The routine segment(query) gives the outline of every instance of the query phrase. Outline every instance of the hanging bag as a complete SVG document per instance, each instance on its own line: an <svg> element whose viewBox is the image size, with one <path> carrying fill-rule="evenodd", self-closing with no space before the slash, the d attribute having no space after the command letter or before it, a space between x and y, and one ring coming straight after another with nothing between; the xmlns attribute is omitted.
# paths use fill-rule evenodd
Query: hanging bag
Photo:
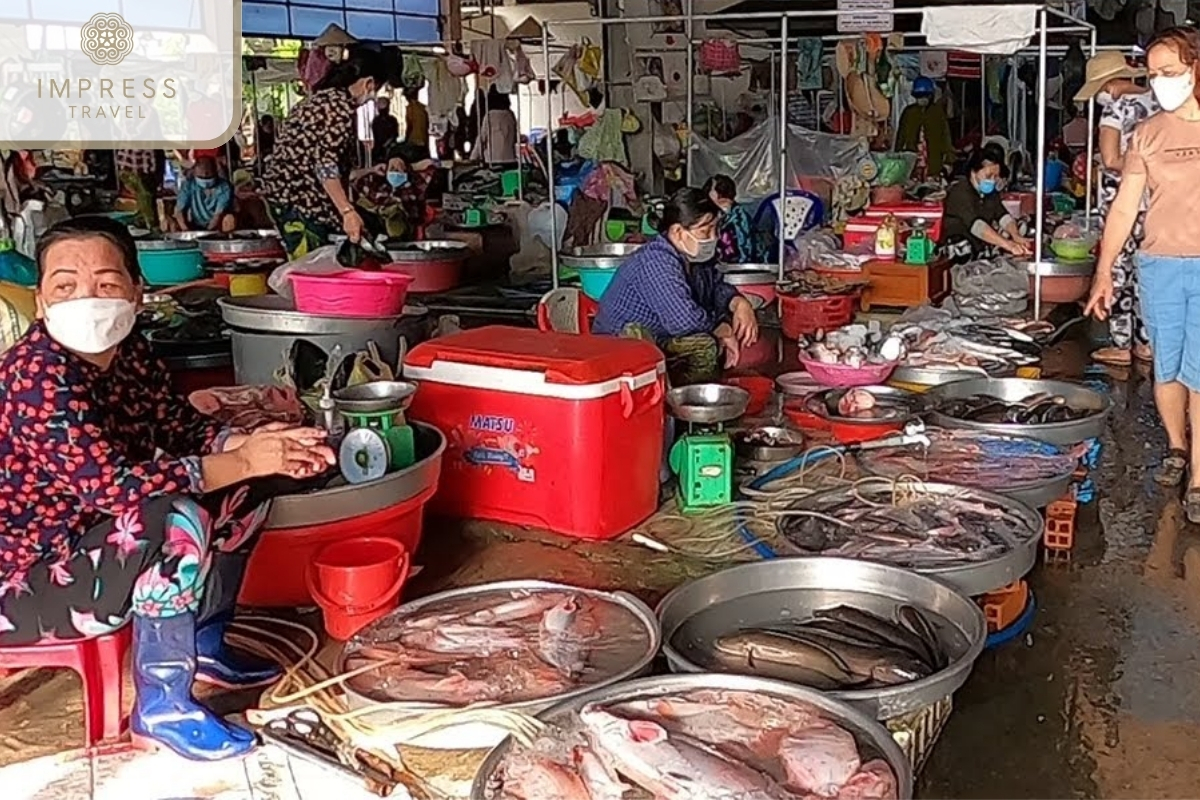
<svg viewBox="0 0 1200 800"><path fill-rule="evenodd" d="M740 73L741 67L740 52L736 43L728 38L713 38L703 41L699 49L699 63L701 71L712 75L735 75Z"/></svg>

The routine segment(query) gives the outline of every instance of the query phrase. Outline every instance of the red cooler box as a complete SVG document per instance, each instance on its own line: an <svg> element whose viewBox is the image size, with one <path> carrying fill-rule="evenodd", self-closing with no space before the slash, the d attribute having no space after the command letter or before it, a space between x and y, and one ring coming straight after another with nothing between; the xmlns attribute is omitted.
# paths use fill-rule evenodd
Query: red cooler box
<svg viewBox="0 0 1200 800"><path fill-rule="evenodd" d="M404 377L420 382L410 413L413 419L437 426L448 439L440 483L431 511L449 516L491 519L542 528L579 538L598 540L619 536L649 517L657 508L664 430L665 365L659 349L647 342L608 337L575 335L491 325L426 342L413 349L405 359Z"/></svg>

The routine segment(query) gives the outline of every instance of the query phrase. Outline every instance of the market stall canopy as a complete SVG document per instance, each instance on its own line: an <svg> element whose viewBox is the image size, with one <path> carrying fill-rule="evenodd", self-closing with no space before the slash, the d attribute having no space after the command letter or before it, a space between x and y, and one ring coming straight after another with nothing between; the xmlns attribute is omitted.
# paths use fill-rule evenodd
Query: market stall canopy
<svg viewBox="0 0 1200 800"><path fill-rule="evenodd" d="M506 38L513 40L540 40L543 35L543 27L538 21L531 16L528 17L511 31Z"/></svg>

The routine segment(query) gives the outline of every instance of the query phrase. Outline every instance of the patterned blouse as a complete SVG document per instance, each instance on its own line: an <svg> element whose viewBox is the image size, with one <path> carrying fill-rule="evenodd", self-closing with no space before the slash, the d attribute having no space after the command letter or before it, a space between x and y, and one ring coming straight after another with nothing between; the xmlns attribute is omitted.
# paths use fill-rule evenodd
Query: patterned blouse
<svg viewBox="0 0 1200 800"><path fill-rule="evenodd" d="M74 539L108 517L119 515L153 498L176 493L198 494L201 490L200 455L215 450L224 434L219 423L203 415L171 391L167 367L152 354L149 343L136 330L121 346L109 370L102 370L62 348L38 321L4 357L0 369L0 592L7 586L19 585L31 564L49 557L68 558Z"/></svg>
<svg viewBox="0 0 1200 800"><path fill-rule="evenodd" d="M341 229L341 216L322 186L323 181L332 178L346 183L353 168L357 140L356 127L356 104L347 89L324 89L314 93L297 104L282 124L265 172L263 193L274 206L293 209L302 217L335 229Z"/></svg>

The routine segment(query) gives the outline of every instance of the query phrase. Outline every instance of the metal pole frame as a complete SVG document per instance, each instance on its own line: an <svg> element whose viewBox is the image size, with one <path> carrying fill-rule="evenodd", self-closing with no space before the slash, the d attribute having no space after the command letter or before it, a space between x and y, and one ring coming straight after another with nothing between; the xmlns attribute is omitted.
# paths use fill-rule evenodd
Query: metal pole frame
<svg viewBox="0 0 1200 800"><path fill-rule="evenodd" d="M777 210L777 218L779 251L778 255L779 281L784 279L786 256L786 210L788 186L786 173L787 165L787 142L789 131L787 112L788 90L788 51L789 19L785 15L781 21L781 34L779 66L779 118L778 122L779 144L779 206Z"/></svg>
<svg viewBox="0 0 1200 800"><path fill-rule="evenodd" d="M555 132L553 120L551 81L552 72L549 59L549 24L542 23L542 53L544 61L545 77L544 91L545 91L547 119L547 161L546 165L549 194L551 240L550 244L551 256L552 285L553 289L559 288L559 240L555 210L556 206L553 154L553 139Z"/></svg>
<svg viewBox="0 0 1200 800"><path fill-rule="evenodd" d="M692 157L694 129L695 67L695 48L693 40L694 32L694 0L685 0L686 15L685 30L685 35L687 43L686 54L686 114L687 144L685 154L686 159L685 168L685 183L690 186L693 181L694 170Z"/></svg>
<svg viewBox="0 0 1200 800"><path fill-rule="evenodd" d="M756 12L741 14L718 13L697 15L693 13L692 0L688 0L685 15L600 18L546 21L542 23L542 48L547 67L546 90L549 135L553 136L549 59L549 25L564 26L682 22L687 26L689 64L692 58L691 26L696 21L781 19L781 52L780 73L786 81L786 61L788 21L793 18L835 18L847 12L836 9L821 9L786 11L782 13ZM1091 47L1094 55L1096 30L1095 26L1056 9L1041 5L1037 6L1038 96L1044 98L1047 81L1048 33L1087 33L1091 38ZM1045 170L1047 110L1045 104L1039 102L1036 154L1036 203L1034 256L1035 268L1034 317L1041 317L1041 261L1043 253L1042 237L1044 228ZM779 157L780 195L782 205L786 206L786 82L780 91L780 127L781 137ZM558 288L558 260L559 252L556 221L553 211L554 199L553 157L546 164L551 197L551 258L553 287ZM912 8L882 9L872 13L887 14L892 17L921 15L933 5ZM689 68L687 78L688 116L691 120L694 76ZM780 212L780 270L783 271L783 207ZM1050 29L1049 20L1051 16L1067 24ZM691 149L689 129L688 170L690 180ZM821 37L825 40L855 37Z"/></svg>
<svg viewBox="0 0 1200 800"><path fill-rule="evenodd" d="M1096 107L1095 96L1089 99L1087 106L1088 110L1086 152L1085 189L1085 231L1090 231L1093 205L1093 189L1097 188L1094 184L1094 173L1093 162L1095 154L1094 149L1095 113ZM1089 57L1094 57L1097 52L1097 35L1094 29L1090 35Z"/></svg>

